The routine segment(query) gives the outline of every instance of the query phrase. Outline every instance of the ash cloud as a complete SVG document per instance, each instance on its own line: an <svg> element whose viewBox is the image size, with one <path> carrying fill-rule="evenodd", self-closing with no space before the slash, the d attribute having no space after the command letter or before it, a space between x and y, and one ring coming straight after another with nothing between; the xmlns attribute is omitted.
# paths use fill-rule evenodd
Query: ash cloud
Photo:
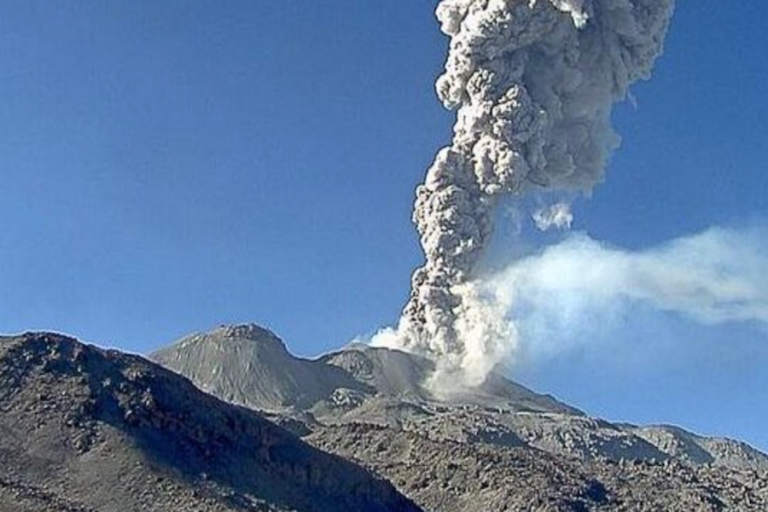
<svg viewBox="0 0 768 512"><path fill-rule="evenodd" d="M451 39L444 74L437 80L436 91L444 106L457 112L452 144L440 150L422 185L418 187L413 217L427 261L413 274L411 295L397 328L381 334L373 342L424 354L437 360L445 371L461 373L472 367L471 382L483 379L477 360L487 362L486 349L504 345L497 340L513 337L514 326L493 321L499 317L485 310L475 311L474 275L493 234L493 213L500 198L507 195L588 193L603 179L607 158L620 140L609 124L612 105L626 98L631 83L647 78L660 52L673 9L673 0L441 0L436 12L442 31ZM541 226L569 225L571 217L540 211ZM489 314L480 337L472 314Z"/></svg>

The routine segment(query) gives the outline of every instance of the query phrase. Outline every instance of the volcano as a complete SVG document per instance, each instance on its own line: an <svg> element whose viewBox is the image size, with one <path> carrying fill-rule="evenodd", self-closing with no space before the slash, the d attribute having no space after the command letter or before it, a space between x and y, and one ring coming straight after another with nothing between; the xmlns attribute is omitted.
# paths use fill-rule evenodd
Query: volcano
<svg viewBox="0 0 768 512"><path fill-rule="evenodd" d="M223 326L210 332L191 335L150 356L154 361L187 377L205 392L261 412L316 447L360 463L391 481L403 493L427 510L454 511L512 510L764 510L768 503L768 456L746 444L728 439L703 437L674 426L640 426L597 419L550 396L539 394L495 373L480 386L447 396L435 396L427 384L435 365L425 358L395 350L353 344L315 359L295 358L275 334L256 325Z"/></svg>

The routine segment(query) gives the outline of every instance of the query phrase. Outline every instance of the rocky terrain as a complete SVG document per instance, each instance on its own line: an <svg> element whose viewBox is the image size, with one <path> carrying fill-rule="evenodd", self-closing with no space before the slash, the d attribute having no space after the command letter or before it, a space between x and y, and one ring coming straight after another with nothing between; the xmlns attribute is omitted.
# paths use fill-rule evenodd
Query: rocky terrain
<svg viewBox="0 0 768 512"><path fill-rule="evenodd" d="M187 376L201 388L223 399L262 411L315 446L357 462L390 480L399 490L427 510L458 512L496 510L572 511L591 510L768 511L768 456L734 440L705 438L672 426L641 427L595 419L549 396L537 394L496 374L479 388L448 397L434 397L422 384L432 370L430 361L399 352L356 345L311 361L292 357L274 334L253 325L221 328L210 333L193 335L151 356L159 363ZM311 389L301 387L309 381Z"/></svg>
<svg viewBox="0 0 768 512"><path fill-rule="evenodd" d="M0 338L0 508L3 512L246 511L551 511L768 511L768 456L744 444L728 439L705 438L672 426L641 427L598 420L549 396L537 394L498 375L480 387L457 395L436 397L422 384L432 370L430 361L399 352L356 345L311 361L293 357L275 335L254 325L226 327L187 338L152 356L159 362L188 376L197 384L140 357L102 350L53 333ZM210 394L238 403L225 403Z"/></svg>
<svg viewBox="0 0 768 512"><path fill-rule="evenodd" d="M253 411L228 404L198 390L189 381L142 358L86 346L70 338L52 334L31 334L0 338L0 508L3 512L262 511L365 511L420 510L390 484L354 463L312 447Z"/></svg>

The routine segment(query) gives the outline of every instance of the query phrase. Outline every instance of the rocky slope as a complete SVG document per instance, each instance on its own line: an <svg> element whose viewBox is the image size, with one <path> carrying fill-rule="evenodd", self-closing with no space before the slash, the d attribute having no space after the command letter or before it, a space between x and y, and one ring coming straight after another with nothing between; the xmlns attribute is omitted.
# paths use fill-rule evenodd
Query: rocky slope
<svg viewBox="0 0 768 512"><path fill-rule="evenodd" d="M768 510L768 456L744 444L732 440L704 438L674 427L636 427L592 418L548 396L540 395L497 375L482 387L457 396L435 398L422 384L432 368L429 362L407 354L355 345L313 361L303 361L291 356L273 334L254 326L222 327L208 334L190 337L152 357L160 363L191 378L197 385L222 397L239 396L238 402L253 408L271 411L272 417L320 448L362 463L387 478L426 509L446 511L517 510ZM306 377L292 375L293 368L310 369L316 385L311 398L305 393L293 398L287 392L281 404L263 400L262 395L247 392L260 386L259 380L290 384ZM274 366L258 360L266 343L273 353L280 353L283 363ZM238 347L239 357L221 357L230 347ZM256 376L243 370L249 366L263 370ZM255 354L256 361L242 355Z"/></svg>
<svg viewBox="0 0 768 512"><path fill-rule="evenodd" d="M738 470L712 466L694 466L675 461L655 462L624 459L619 462L605 458L588 460L554 455L524 446L502 446L484 442L432 440L426 431L401 431L388 427L358 423L341 425L331 425L316 429L306 439L319 447L364 464L387 478L426 510L449 512L483 512L487 511L548 512L616 511L625 512L714 512L725 511L758 512L768 510L768 475L764 471Z"/></svg>
<svg viewBox="0 0 768 512"><path fill-rule="evenodd" d="M0 508L3 512L168 511L341 511L352 510L389 511L415 511L420 509L386 483L355 464L310 446L253 411L225 403L196 389L189 381L139 357L94 348L55 334L31 334L0 338Z"/></svg>

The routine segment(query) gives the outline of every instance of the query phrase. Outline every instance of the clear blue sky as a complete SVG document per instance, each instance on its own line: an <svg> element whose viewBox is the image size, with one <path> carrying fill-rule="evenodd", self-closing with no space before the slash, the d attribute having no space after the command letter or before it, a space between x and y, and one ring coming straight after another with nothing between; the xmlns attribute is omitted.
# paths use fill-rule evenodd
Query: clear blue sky
<svg viewBox="0 0 768 512"><path fill-rule="evenodd" d="M406 298L412 270L422 257L410 221L413 191L438 148L449 140L453 116L439 106L432 87L444 61L446 43L433 17L434 1L381 2L344 0L272 2L130 1L51 2L11 0L0 3L0 198L0 332L46 329L63 331L100 344L146 353L186 333L226 323L254 321L275 329L296 353L315 355L395 320ZM768 101L765 94L768 81L768 2L680 2L655 79L634 89L639 107L619 107L614 118L625 143L612 160L608 181L577 208L576 227L617 245L640 248L719 224L733 225L768 218ZM642 340L639 328L616 350L571 353L517 376L540 391L551 392L598 416L638 422L675 422L702 432L741 437L768 450L768 339L749 329L697 329L671 321L677 342Z"/></svg>

